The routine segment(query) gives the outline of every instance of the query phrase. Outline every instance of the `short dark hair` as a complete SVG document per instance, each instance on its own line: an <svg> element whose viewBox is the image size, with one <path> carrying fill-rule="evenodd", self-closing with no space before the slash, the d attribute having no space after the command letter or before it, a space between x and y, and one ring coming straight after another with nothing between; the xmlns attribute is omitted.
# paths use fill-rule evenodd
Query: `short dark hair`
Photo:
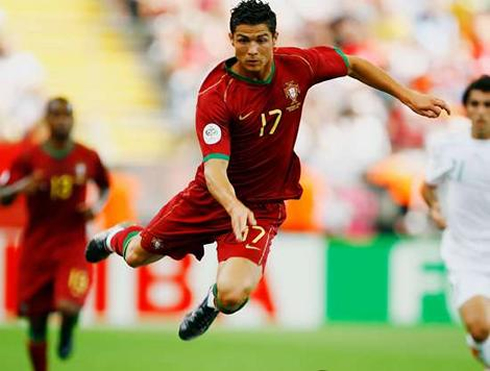
<svg viewBox="0 0 490 371"><path fill-rule="evenodd" d="M272 34L276 34L276 15L272 10L268 4L260 0L242 0L238 5L231 10L230 25L230 30L233 35L238 25L242 24L251 25L266 24Z"/></svg>
<svg viewBox="0 0 490 371"><path fill-rule="evenodd" d="M70 113L73 109L70 102L69 102L67 98L59 96L57 97L52 98L47 102L46 109L46 114L48 115L54 110L56 105L61 104L67 107Z"/></svg>
<svg viewBox="0 0 490 371"><path fill-rule="evenodd" d="M464 92L462 99L463 104L466 106L467 103L470 95L473 90L477 90L485 92L490 92L490 76L488 75L482 75L481 77L474 81L469 85L468 86Z"/></svg>

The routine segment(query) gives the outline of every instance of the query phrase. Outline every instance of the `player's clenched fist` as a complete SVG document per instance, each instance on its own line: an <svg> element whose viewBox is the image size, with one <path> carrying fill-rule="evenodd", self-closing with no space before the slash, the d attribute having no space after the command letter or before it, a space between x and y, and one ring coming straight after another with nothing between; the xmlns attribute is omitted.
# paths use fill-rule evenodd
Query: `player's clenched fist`
<svg viewBox="0 0 490 371"><path fill-rule="evenodd" d="M444 101L438 98L426 94L422 94L412 90L410 94L409 101L406 103L409 108L416 113L425 117L431 118L435 118L439 117L442 111L446 111L447 114L450 115L450 109L448 104Z"/></svg>

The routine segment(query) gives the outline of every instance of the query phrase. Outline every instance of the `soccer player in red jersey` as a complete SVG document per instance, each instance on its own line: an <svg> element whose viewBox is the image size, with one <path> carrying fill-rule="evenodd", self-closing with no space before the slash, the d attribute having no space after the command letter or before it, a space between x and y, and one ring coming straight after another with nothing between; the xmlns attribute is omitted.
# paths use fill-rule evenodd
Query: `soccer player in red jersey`
<svg viewBox="0 0 490 371"><path fill-rule="evenodd" d="M204 333L220 312L230 315L244 306L263 274L272 241L285 217L284 199L299 199L302 192L300 184L300 161L293 151L306 94L309 88L318 83L334 78L348 75L397 98L418 114L434 119L449 108L444 101L406 88L395 81L384 72L367 61L357 57L344 55L339 49L323 46L309 49L289 48L276 48L276 17L269 5L259 0L243 0L231 12L229 39L235 51L235 56L221 63L211 71L201 86L197 102L196 129L204 158L194 179L186 188L163 207L146 228L116 226L96 236L87 247L86 256L89 261L96 262L116 251L130 267L137 267L157 261L165 255L178 260L190 253L199 259L204 255L203 245L216 240L219 264L216 283L198 308L186 315L180 326L179 335L183 340L190 340Z"/></svg>
<svg viewBox="0 0 490 371"><path fill-rule="evenodd" d="M19 314L29 319L29 336L28 349L34 371L42 371L47 369L46 342L48 315L55 310L61 314L61 327L57 352L60 358L65 359L70 355L73 343L72 338L73 330L89 289L91 281L91 267L84 258L84 251L86 243L86 222L92 219L100 210L107 199L109 187L108 173L96 152L72 140L71 135L74 120L72 106L65 98L54 98L47 103L46 120L51 135L46 142L29 148L19 155L14 161L10 170L1 177L5 182L0 189L0 201L4 204L8 204L20 193L26 194L28 220L23 232L23 237L20 249L19 274ZM87 181L92 181L99 187L99 198L93 206L86 205Z"/></svg>

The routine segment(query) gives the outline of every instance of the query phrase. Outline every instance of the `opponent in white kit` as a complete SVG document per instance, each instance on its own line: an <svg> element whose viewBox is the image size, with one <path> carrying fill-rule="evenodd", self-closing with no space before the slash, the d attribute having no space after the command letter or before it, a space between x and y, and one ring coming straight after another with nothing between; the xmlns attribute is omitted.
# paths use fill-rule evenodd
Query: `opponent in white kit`
<svg viewBox="0 0 490 371"><path fill-rule="evenodd" d="M484 75L469 85L463 96L463 101L468 117L471 121L471 132L452 134L429 147L429 162L421 192L424 199L428 205L430 215L439 228L444 229L441 253L449 273L449 278L453 288L455 303L468 333L468 344L476 357L484 363L486 367L490 367L490 340L488 339L490 331L490 76ZM436 189L443 184L447 185L447 207L442 214Z"/></svg>

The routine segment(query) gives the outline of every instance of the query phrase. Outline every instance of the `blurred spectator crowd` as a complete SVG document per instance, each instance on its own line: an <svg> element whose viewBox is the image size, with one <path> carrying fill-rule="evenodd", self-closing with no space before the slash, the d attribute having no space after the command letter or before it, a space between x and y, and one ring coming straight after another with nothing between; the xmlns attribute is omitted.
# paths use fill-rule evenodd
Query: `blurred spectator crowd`
<svg viewBox="0 0 490 371"><path fill-rule="evenodd" d="M15 141L21 139L34 128L42 116L45 101L44 88L45 72L43 67L33 54L23 51L17 50L12 36L8 33L6 25L6 16L0 8L0 141Z"/></svg>
<svg viewBox="0 0 490 371"><path fill-rule="evenodd" d="M295 230L317 230L336 235L367 237L381 230L414 235L432 234L435 230L428 221L418 191L425 164L424 146L427 139L448 130L464 130L467 125L460 102L462 91L470 80L490 70L490 3L485 0L353 0L333 1L311 0L269 0L278 17L279 46L299 46L334 45L343 49L345 53L363 57L385 69L399 81L418 90L432 93L448 101L454 112L452 116L435 121L420 118L398 102L351 79L339 79L313 88L308 97L297 147L304 166L303 183L306 192L303 201L290 202L288 228ZM120 24L138 37L141 51L160 79L163 105L167 117L163 121L181 144L180 154L196 153L197 143L194 138L195 100L200 83L211 68L232 53L227 34L230 8L238 1L212 0L105 0ZM12 136L11 128L26 130L36 119L42 71L32 60L23 62L28 73L19 72L15 88L4 83L14 76L2 45L0 31L0 139ZM196 162L171 160L179 166L179 173L188 178ZM29 116L21 119L15 116L20 111ZM22 105L29 105L32 109L24 110ZM190 168L182 172L183 163ZM21 63L10 63L18 67Z"/></svg>

